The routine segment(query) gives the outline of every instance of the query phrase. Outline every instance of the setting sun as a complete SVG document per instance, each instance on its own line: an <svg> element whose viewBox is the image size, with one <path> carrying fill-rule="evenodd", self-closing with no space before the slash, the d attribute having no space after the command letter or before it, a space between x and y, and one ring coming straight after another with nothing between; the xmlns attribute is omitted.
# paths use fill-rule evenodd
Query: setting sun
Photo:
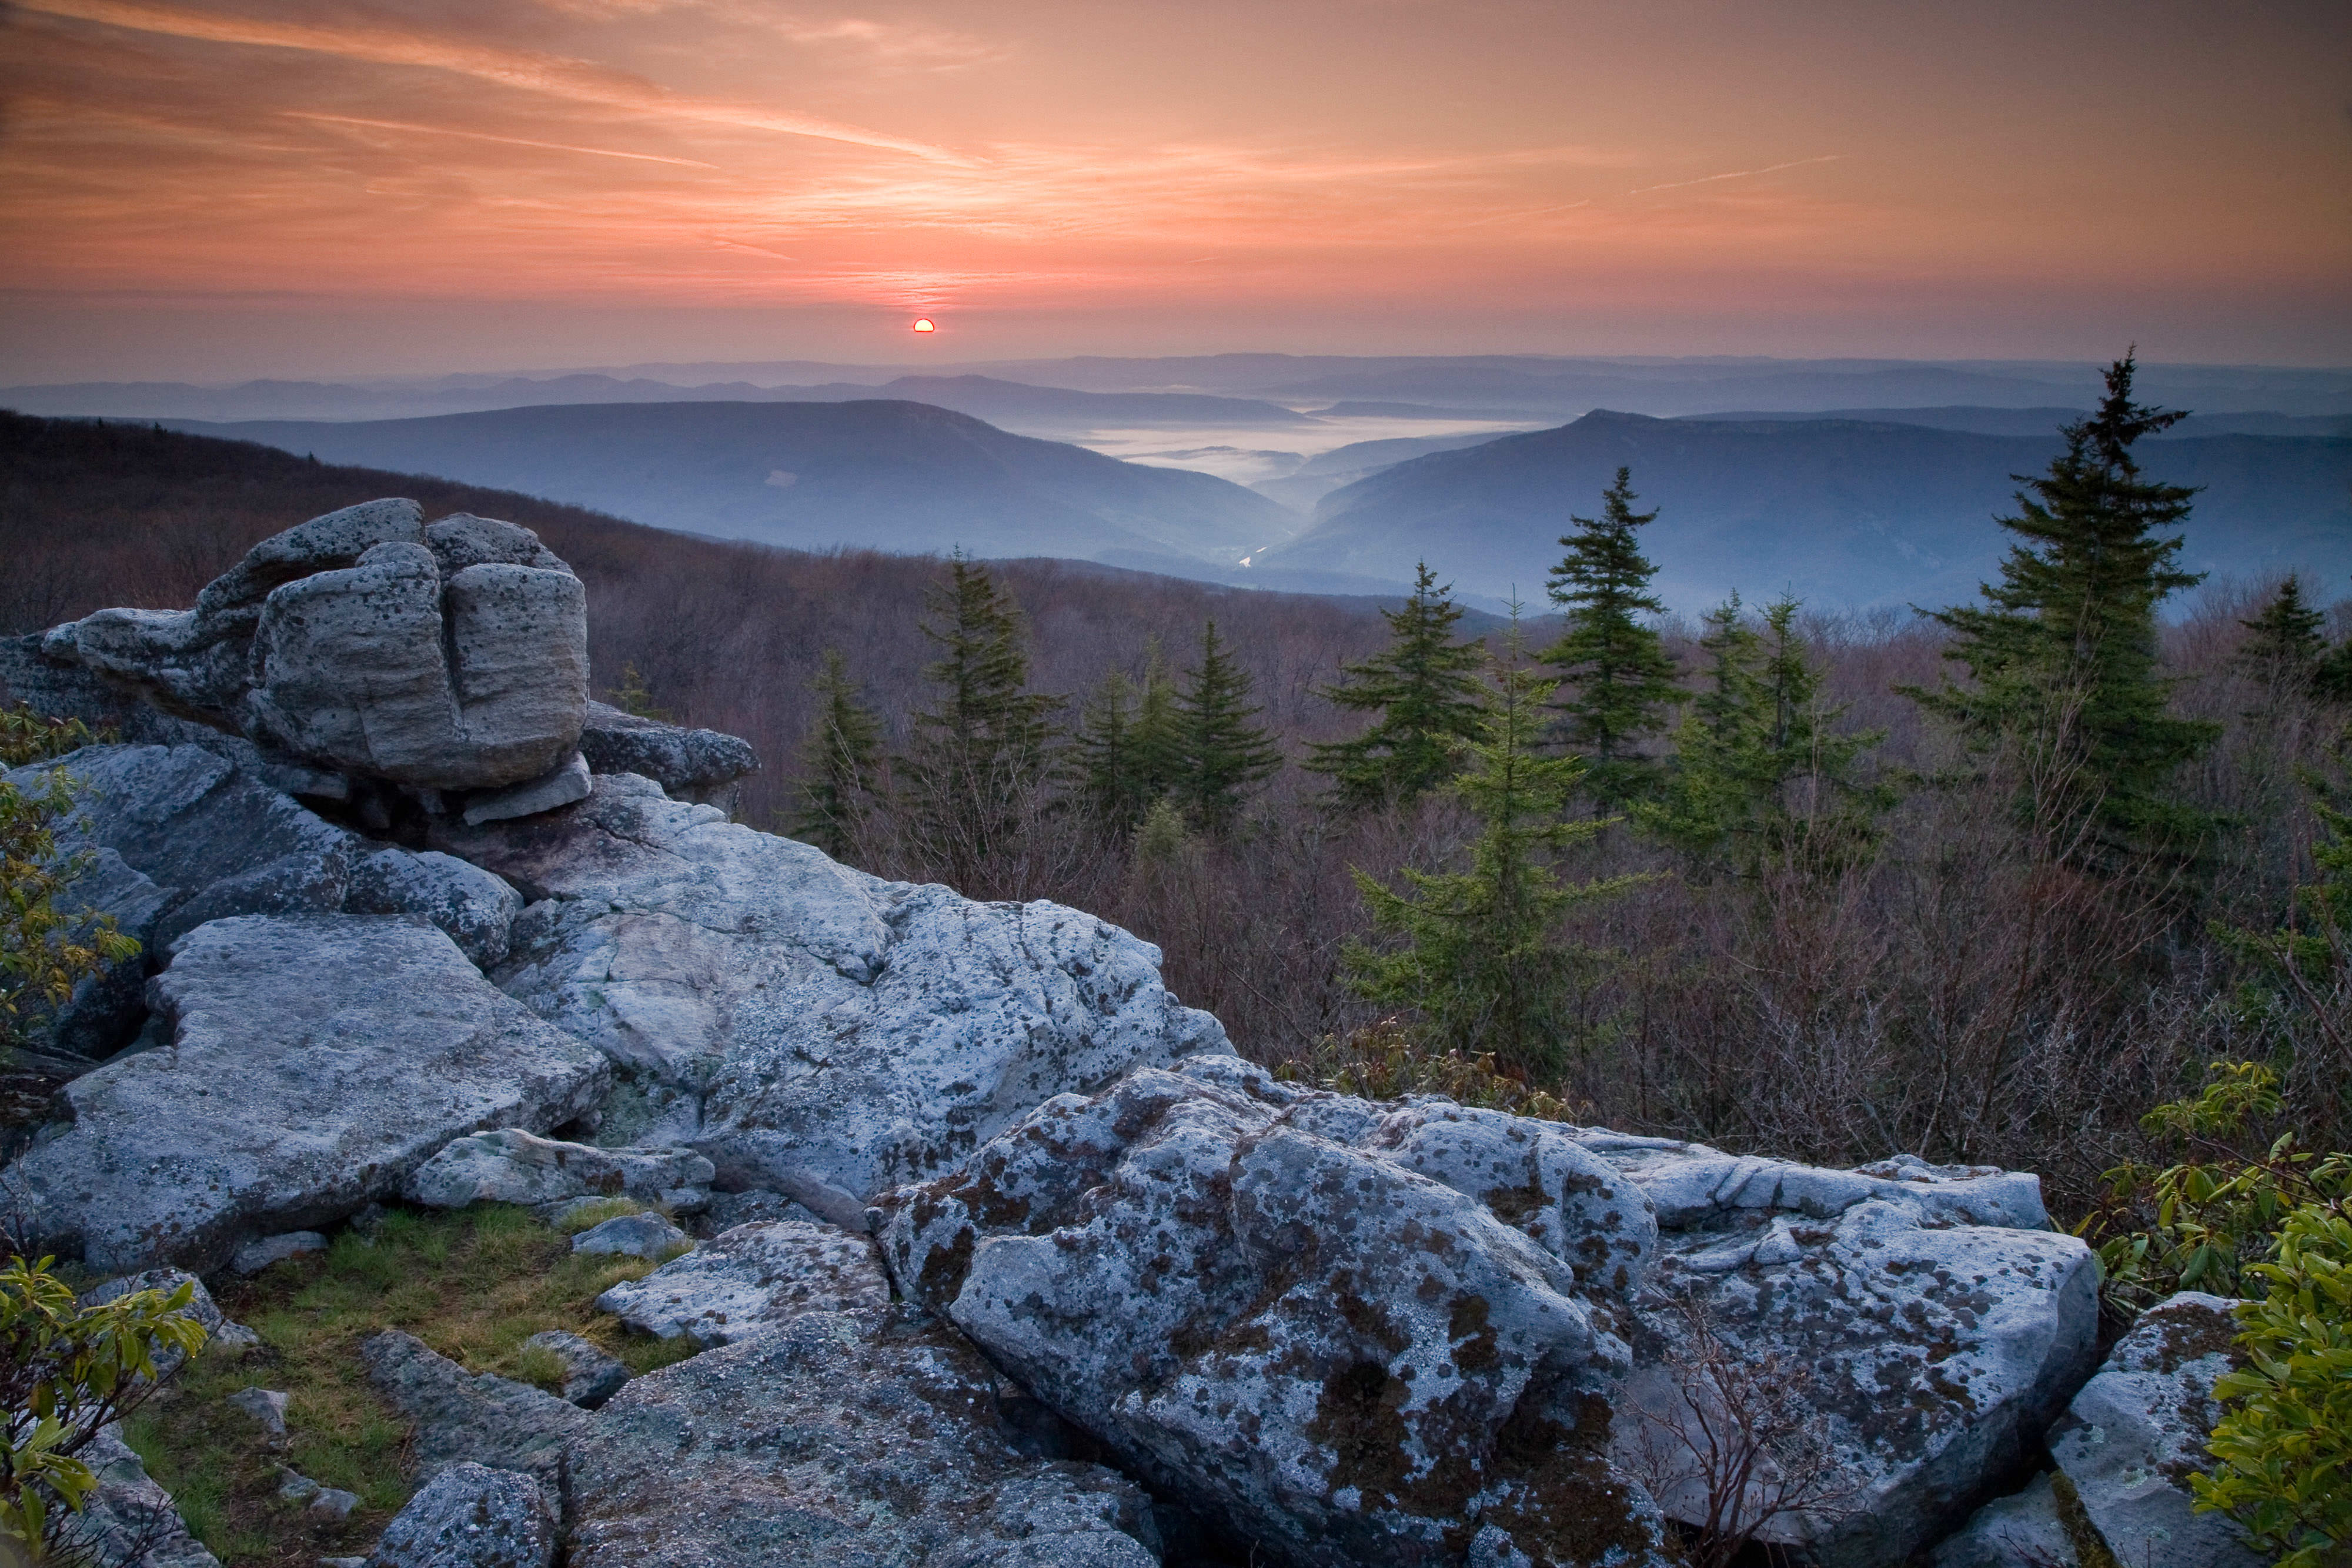
<svg viewBox="0 0 2352 1568"><path fill-rule="evenodd" d="M933 321L927 318L919 318L912 325L912 331L926 334L933 332L937 329Z"/></svg>

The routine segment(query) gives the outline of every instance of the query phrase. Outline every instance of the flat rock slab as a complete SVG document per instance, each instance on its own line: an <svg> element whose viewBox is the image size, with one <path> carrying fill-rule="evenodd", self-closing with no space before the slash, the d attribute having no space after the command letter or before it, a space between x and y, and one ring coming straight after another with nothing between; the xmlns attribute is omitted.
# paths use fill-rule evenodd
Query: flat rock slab
<svg viewBox="0 0 2352 1568"><path fill-rule="evenodd" d="M2074 1508L2063 1507L2048 1472L2019 1494L1990 1503L1936 1551L1936 1568L2033 1568L2036 1563L2074 1564L2084 1558L2080 1532L2096 1531L2097 1544L2130 1568L2260 1568L2266 1556L2250 1546L2237 1525L2223 1515L2195 1512L2189 1479L2212 1468L2204 1444L2221 1411L2213 1391L2218 1378L2243 1364L2231 1301L2200 1292L2179 1292L2144 1313L2071 1403L2049 1435L2050 1458L2074 1494Z"/></svg>
<svg viewBox="0 0 2352 1568"><path fill-rule="evenodd" d="M1124 1479L1096 1465L1024 1458L997 1405L994 1371L946 1326L898 1308L804 1314L778 1330L635 1379L597 1415L572 1447L571 1568L688 1568L754 1563L777 1568L1151 1568L1159 1562L1147 1496Z"/></svg>
<svg viewBox="0 0 2352 1568"><path fill-rule="evenodd" d="M596 1306L642 1332L670 1339L685 1334L703 1345L726 1344L775 1331L793 1318L811 1311L835 1312L888 1306L891 1291L877 1249L870 1239L829 1225L788 1221L761 1221L738 1225L639 1281L617 1283L597 1298Z"/></svg>
<svg viewBox="0 0 2352 1568"><path fill-rule="evenodd" d="M1689 1418L1690 1397L1715 1398L1703 1343L1710 1336L1740 1364L1786 1368L1776 1425L1801 1431L1826 1479L1819 1507L1768 1520L1759 1539L1803 1550L1826 1568L1854 1568L1902 1560L1960 1525L1973 1500L2020 1459L2087 1375L2095 1360L2097 1264L2082 1241L2047 1229L2036 1180L2028 1175L1897 1161L1849 1173L1733 1157L1714 1150L1591 1132L1577 1134L1652 1195L1661 1221L1659 1264L1640 1299L1636 1370L1624 1385L1615 1437L1620 1465L1647 1477L1667 1513L1689 1521L1704 1514L1707 1478L1675 1433L1702 1437Z"/></svg>
<svg viewBox="0 0 2352 1568"><path fill-rule="evenodd" d="M1181 1007L1160 982L1157 950L1089 915L1059 905L975 904L943 887L887 883L838 864L813 847L730 823L716 809L671 801L648 779L605 774L583 803L516 823L441 829L436 844L509 880L531 899L499 983L553 1024L597 1046L631 1072L693 1097L673 1135L711 1157L724 1184L780 1189L831 1219L856 1221L867 1199L890 1186L938 1174L1055 1092L1098 1088L1130 1067L1224 1048L1223 1030L1207 1014Z"/></svg>
<svg viewBox="0 0 2352 1568"><path fill-rule="evenodd" d="M1655 1228L1637 1188L1550 1124L1430 1101L1398 1108L1298 1089L1226 1056L1133 1072L1099 1097L1057 1097L980 1151L959 1174L886 1197L885 1252L902 1291L950 1318L1053 1411L1106 1443L1129 1469L1276 1560L1327 1568L1373 1563L1454 1564L1666 1561L1661 1519L1607 1461L1608 1376L1627 1363L1620 1315L1655 1245Z"/></svg>
<svg viewBox="0 0 2352 1568"><path fill-rule="evenodd" d="M386 1529L366 1562L369 1568L552 1568L559 1540L559 1524L542 1488L531 1476L467 1461L444 1469L412 1497Z"/></svg>
<svg viewBox="0 0 2352 1568"><path fill-rule="evenodd" d="M625 1197L646 1203L663 1202L688 1211L707 1204L714 1168L709 1160L688 1150L671 1148L606 1148L542 1137L521 1128L509 1128L455 1139L419 1168L406 1184L406 1197L428 1207L460 1208L476 1202L499 1202L541 1207L561 1205L576 1198Z"/></svg>
<svg viewBox="0 0 2352 1568"><path fill-rule="evenodd" d="M419 1479L427 1479L467 1461L527 1475L551 1488L560 1486L566 1445L585 1429L593 1417L582 1407L532 1386L488 1374L473 1375L404 1333L391 1331L373 1335L361 1346L361 1358L373 1384L415 1424L415 1460Z"/></svg>
<svg viewBox="0 0 2352 1568"><path fill-rule="evenodd" d="M65 1088L72 1122L29 1150L5 1172L37 1234L80 1253L92 1269L130 1270L171 1263L202 1272L219 1266L250 1238L330 1224L399 1190L406 1176L453 1138L489 1126L548 1127L580 1114L605 1092L609 1069L599 1054L547 1025L487 982L441 931L396 916L238 917L210 923L180 942L172 967L152 983L151 1003L171 1027L171 1045L111 1060Z"/></svg>

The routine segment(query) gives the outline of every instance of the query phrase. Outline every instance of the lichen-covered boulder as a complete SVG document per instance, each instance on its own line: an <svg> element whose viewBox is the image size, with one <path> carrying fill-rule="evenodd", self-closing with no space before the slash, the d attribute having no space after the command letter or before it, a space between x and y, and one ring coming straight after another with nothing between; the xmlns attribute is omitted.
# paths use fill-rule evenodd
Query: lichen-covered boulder
<svg viewBox="0 0 2352 1568"><path fill-rule="evenodd" d="M667 1097L660 1128L632 1131L634 1141L689 1144L716 1163L721 1185L778 1189L828 1219L858 1226L867 1199L888 1187L937 1174L1055 1092L1098 1088L1131 1067L1226 1047L1215 1019L1179 1004L1160 982L1157 950L1094 917L1055 904L976 904L944 887L886 883L836 863L811 846L728 822L717 809L670 800L645 779L607 774L581 804L518 822L438 829L436 845L498 873L534 901L518 920L510 958L495 975L503 988Z"/></svg>
<svg viewBox="0 0 2352 1568"><path fill-rule="evenodd" d="M2053 1471L2044 1472L2021 1492L1990 1502L1936 1551L1936 1568L2066 1568L2106 1559L2136 1568L2260 1568L2265 1556L2250 1546L2239 1527L2223 1514L2195 1512L2189 1479L2212 1469L2205 1443L2221 1411L2215 1396L2216 1380L2242 1363L2231 1301L2200 1292L2179 1292L2145 1313L2073 1400L2047 1437Z"/></svg>
<svg viewBox="0 0 2352 1568"><path fill-rule="evenodd" d="M1638 1287L1656 1233L1638 1190L1552 1125L1429 1101L1397 1109L1293 1088L1226 1057L1134 1072L1100 1096L1058 1096L980 1151L956 1174L886 1197L885 1252L902 1291L950 1318L1054 1411L1103 1440L1130 1469L1283 1561L1312 1564L1638 1562L1664 1556L1659 1517L1607 1461L1609 1374L1623 1366L1622 1303Z"/></svg>
<svg viewBox="0 0 2352 1568"><path fill-rule="evenodd" d="M603 703L591 701L580 748L591 771L597 774L632 774L654 779L672 800L713 805L731 814L740 779L759 768L760 761L749 744L739 737L703 728L690 728L633 714Z"/></svg>
<svg viewBox="0 0 2352 1568"><path fill-rule="evenodd" d="M572 1445L570 1568L685 1568L757 1563L771 1568L835 1568L900 1563L911 1568L1152 1568L1160 1561L1149 1500L1134 1484L1097 1465L1025 1457L997 1401L998 1380L987 1364L945 1325L901 1309L806 1313L771 1332L631 1380Z"/></svg>
<svg viewBox="0 0 2352 1568"><path fill-rule="evenodd" d="M76 1456L93 1472L98 1486L86 1499L69 1536L86 1552L85 1561L108 1563L131 1562L139 1568L220 1568L217 1560L189 1532L170 1494L147 1475L142 1462L110 1422Z"/></svg>
<svg viewBox="0 0 2352 1568"><path fill-rule="evenodd" d="M454 1466L471 1463L522 1473L551 1488L560 1486L568 1444L587 1429L594 1417L580 1406L530 1385L487 1374L471 1374L405 1333L387 1330L362 1341L359 1355L371 1382L415 1425L414 1458L418 1479L426 1481Z"/></svg>
<svg viewBox="0 0 2352 1568"><path fill-rule="evenodd" d="M404 1196L428 1207L460 1208L477 1202L509 1203L549 1208L583 1197L624 1197L689 1212L707 1204L713 1170L710 1161L688 1150L674 1148L604 1148L540 1136L519 1127L455 1138L408 1178Z"/></svg>
<svg viewBox="0 0 2352 1568"><path fill-rule="evenodd" d="M390 1523L366 1561L369 1568L552 1568L560 1538L558 1521L541 1486L530 1476L467 1461L445 1469L416 1492Z"/></svg>
<svg viewBox="0 0 2352 1568"><path fill-rule="evenodd" d="M840 1312L889 1305L890 1287L873 1240L836 1227L791 1220L740 1224L640 1280L614 1284L599 1296L595 1305L640 1331L667 1339L685 1335L704 1345L728 1344L767 1333L808 1312Z"/></svg>
<svg viewBox="0 0 2352 1568"><path fill-rule="evenodd" d="M1699 1457L1707 1442L1696 1409L1723 1403L1723 1380L1706 1370L1712 1344L1739 1365L1776 1367L1786 1385L1757 1394L1816 1475L1811 1504L1766 1521L1758 1538L1802 1550L1827 1568L1898 1562L1958 1527L1982 1490L2019 1462L2095 1362L2097 1266L2083 1242L2048 1229L2033 1176L1902 1159L1847 1173L1727 1155L1706 1147L1592 1132L1579 1135L1652 1197L1661 1226L1657 1264L1640 1298L1635 1373L1624 1383L1615 1436L1618 1462L1645 1478L1669 1514L1696 1521L1720 1479Z"/></svg>
<svg viewBox="0 0 2352 1568"><path fill-rule="evenodd" d="M461 515L426 527L415 501L387 498L326 515L264 541L202 591L191 611L102 610L45 635L40 654L53 663L77 664L169 713L249 738L268 754L331 774L435 791L501 789L551 773L577 752L587 713L585 592L578 579L525 528Z"/></svg>
<svg viewBox="0 0 2352 1568"><path fill-rule="evenodd" d="M219 1267L249 1238L330 1224L399 1190L406 1176L453 1138L488 1126L551 1127L582 1113L605 1092L610 1068L597 1053L547 1025L488 983L443 933L414 920L374 915L243 916L206 924L178 943L171 967L151 983L151 1001L168 1031L169 1046L113 1058L62 1090L72 1118L14 1161L4 1176L33 1234L100 1269L134 1270L168 1262L201 1271Z"/></svg>

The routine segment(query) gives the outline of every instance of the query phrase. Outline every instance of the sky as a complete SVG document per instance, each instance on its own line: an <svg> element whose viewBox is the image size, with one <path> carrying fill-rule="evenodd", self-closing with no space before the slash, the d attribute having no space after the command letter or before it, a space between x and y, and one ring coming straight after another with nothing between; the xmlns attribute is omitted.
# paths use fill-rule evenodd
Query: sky
<svg viewBox="0 0 2352 1568"><path fill-rule="evenodd" d="M1933 6L1902 0L13 0L0 24L0 382L430 373L690 360L827 359L856 362L1241 350L2106 359L2132 340L2152 361L2352 364L2352 26L2343 1L2032 0Z"/></svg>

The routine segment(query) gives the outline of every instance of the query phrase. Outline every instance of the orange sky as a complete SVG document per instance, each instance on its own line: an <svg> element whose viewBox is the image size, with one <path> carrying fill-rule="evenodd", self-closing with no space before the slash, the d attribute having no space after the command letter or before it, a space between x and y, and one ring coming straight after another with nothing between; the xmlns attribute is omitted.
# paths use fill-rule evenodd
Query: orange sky
<svg viewBox="0 0 2352 1568"><path fill-rule="evenodd" d="M0 32L0 381L424 371L797 356L856 360L1231 350L2105 356L2135 338L2150 359L2352 362L2352 16L2341 0L2278 4L1537 3L1311 0L802 5L757 0L16 0Z"/></svg>

